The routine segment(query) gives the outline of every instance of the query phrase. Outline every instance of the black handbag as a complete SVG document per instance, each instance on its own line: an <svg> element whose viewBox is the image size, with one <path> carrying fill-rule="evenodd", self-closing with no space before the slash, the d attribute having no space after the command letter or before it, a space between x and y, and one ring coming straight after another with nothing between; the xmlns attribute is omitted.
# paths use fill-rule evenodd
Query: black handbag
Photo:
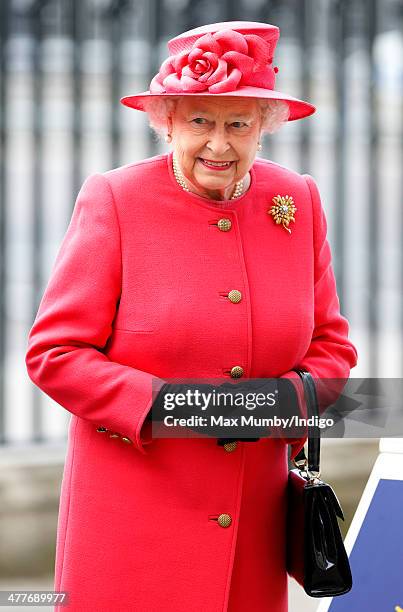
<svg viewBox="0 0 403 612"><path fill-rule="evenodd" d="M331 597L345 594L352 589L352 576L349 561L338 524L337 517L344 519L341 506L331 486L320 479L320 430L318 426L308 424L308 461L303 448L293 460L296 468L289 471L287 497L287 571L304 589L310 597ZM310 373L303 370L295 370L302 380L304 387L304 394L307 407L307 417L320 416L317 396L314 381Z"/></svg>

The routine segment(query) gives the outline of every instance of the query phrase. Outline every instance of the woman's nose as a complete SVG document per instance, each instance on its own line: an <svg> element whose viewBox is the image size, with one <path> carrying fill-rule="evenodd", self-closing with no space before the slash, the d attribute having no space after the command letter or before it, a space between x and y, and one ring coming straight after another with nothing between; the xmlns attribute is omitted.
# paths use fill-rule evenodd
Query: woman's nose
<svg viewBox="0 0 403 612"><path fill-rule="evenodd" d="M220 129L216 128L213 133L210 134L209 140L207 146L211 151L217 155L217 157L221 156L229 150L230 146L226 132L225 128Z"/></svg>

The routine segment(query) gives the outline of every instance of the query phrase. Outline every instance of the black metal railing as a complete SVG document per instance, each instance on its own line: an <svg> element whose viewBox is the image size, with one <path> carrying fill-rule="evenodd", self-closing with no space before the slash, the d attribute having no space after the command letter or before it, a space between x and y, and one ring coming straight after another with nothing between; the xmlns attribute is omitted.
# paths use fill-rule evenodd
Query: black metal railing
<svg viewBox="0 0 403 612"><path fill-rule="evenodd" d="M266 140L262 155L302 172L310 172L318 181L329 222L329 236L342 311L351 321L351 335L360 348L361 376L388 376L383 369L385 358L401 360L403 317L401 294L402 244L397 223L401 212L402 102L401 46L402 42L402 7L399 0L223 0L1 0L0 5L0 258L0 443L24 439L43 442L65 431L62 410L60 427L44 416L44 396L27 378L24 362L27 334L37 310L57 248L68 223L75 197L86 175L93 171L101 171L164 151L164 146L155 140L144 115L119 105L121 95L145 90L167 54L166 41L182 31L210 22L235 20L262 21L279 25L281 34L277 49L277 87L316 104L318 111L313 117L287 125ZM392 376L401 375L397 367Z"/></svg>

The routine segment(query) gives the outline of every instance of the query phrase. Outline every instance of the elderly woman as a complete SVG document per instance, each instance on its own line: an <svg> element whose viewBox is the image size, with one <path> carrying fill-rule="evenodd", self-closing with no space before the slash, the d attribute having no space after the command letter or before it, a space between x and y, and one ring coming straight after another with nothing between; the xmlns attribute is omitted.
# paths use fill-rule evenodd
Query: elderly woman
<svg viewBox="0 0 403 612"><path fill-rule="evenodd" d="M318 378L347 378L358 357L348 337L348 322L340 313L321 199L313 177L256 157L264 132L272 133L283 123L312 115L314 106L275 90L274 50L280 29L265 23L225 22L188 31L169 41L170 54L146 92L121 99L123 104L149 113L150 123L173 146L170 152L88 177L82 187L29 337L26 361L29 376L38 387L71 413L57 533L55 589L68 592L67 610L122 611L285 612L287 608L286 534L285 529L288 442L293 459L307 438L271 436L250 440L239 438L220 444L213 436L155 437L153 423L147 418L157 397L176 379L273 379L293 381L299 410L303 410L296 368L306 369Z"/></svg>

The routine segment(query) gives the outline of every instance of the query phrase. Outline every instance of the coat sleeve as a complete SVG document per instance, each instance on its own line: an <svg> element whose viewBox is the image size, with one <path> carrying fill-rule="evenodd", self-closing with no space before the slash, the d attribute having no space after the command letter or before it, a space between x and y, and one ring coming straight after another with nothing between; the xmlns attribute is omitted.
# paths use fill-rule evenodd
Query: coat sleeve
<svg viewBox="0 0 403 612"><path fill-rule="evenodd" d="M73 414L94 424L94 428L103 427L129 438L136 449L145 454L144 444L151 442L151 423L143 423L152 402L152 391L156 392L162 386L163 381L146 372L110 360L103 351L112 330L112 326L121 292L121 258L120 231L114 199L107 178L100 174L92 174L85 180L77 197L70 222L56 257L51 274L32 327L29 333L25 361L29 377L40 389Z"/></svg>
<svg viewBox="0 0 403 612"><path fill-rule="evenodd" d="M340 307L332 264L331 250L327 238L327 223L318 188L312 176L304 173L303 177L309 189L312 205L314 246L314 328L310 345L304 357L296 367L310 372L314 379L318 398L320 413L335 402L341 393L349 377L350 371L357 363L357 350L348 337L349 327L347 319L340 314ZM296 388L299 401L300 414L306 415L302 382L296 372L292 371L285 373L282 377L290 379ZM291 460L295 457L303 446L307 438L299 438L288 439L292 446L291 451Z"/></svg>

